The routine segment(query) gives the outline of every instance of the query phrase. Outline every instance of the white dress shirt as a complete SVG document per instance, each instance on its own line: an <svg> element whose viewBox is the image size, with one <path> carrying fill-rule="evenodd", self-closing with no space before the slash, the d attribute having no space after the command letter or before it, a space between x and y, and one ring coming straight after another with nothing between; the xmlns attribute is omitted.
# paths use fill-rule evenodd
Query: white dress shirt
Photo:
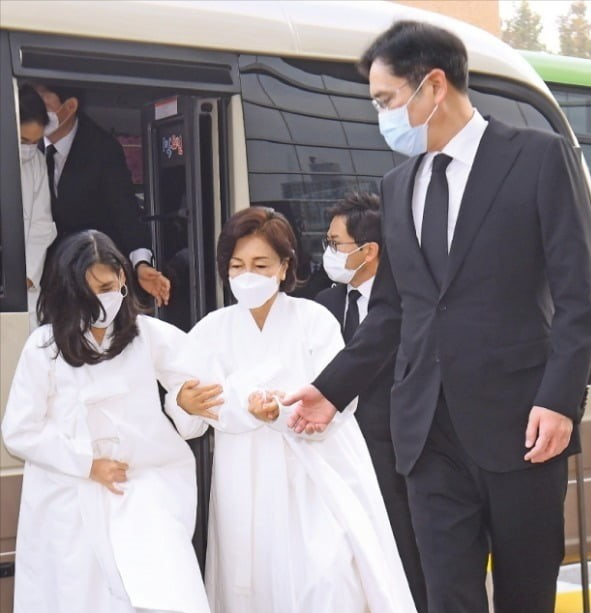
<svg viewBox="0 0 591 613"><path fill-rule="evenodd" d="M345 308L345 317L347 311L349 302L348 297L350 291L355 290L359 291L361 294L357 302L359 314L359 325L367 315L369 299L375 278L375 275L369 279L360 284L357 288L349 284L347 286L347 296Z"/></svg>
<svg viewBox="0 0 591 613"><path fill-rule="evenodd" d="M54 143L47 137L44 137L44 143L46 150L49 145L53 144L56 150L54 156L54 179L55 195L58 196L58 188L59 180L63 171L65 164L73 143L78 127L78 120L77 118L71 131L59 140Z"/></svg>
<svg viewBox="0 0 591 613"><path fill-rule="evenodd" d="M433 159L438 153L443 153L453 158L446 170L449 193L448 224L448 251L450 249L462 199L468 179L480 142L488 123L475 108L473 116L464 127L449 142L442 151L430 152L425 155L416 174L412 200L412 211L417 239L420 245L422 224L427 189L431 178Z"/></svg>

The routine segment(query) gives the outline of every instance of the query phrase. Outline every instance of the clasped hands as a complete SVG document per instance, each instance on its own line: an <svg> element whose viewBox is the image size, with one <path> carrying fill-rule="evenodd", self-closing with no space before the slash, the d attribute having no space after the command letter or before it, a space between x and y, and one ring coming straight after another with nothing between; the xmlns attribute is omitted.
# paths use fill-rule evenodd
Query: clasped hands
<svg viewBox="0 0 591 613"><path fill-rule="evenodd" d="M271 391L256 391L250 394L248 398L248 409L251 414L258 419L265 422L274 422L279 417L280 411L279 403L277 399L282 399L286 396L284 392L275 390Z"/></svg>
<svg viewBox="0 0 591 613"><path fill-rule="evenodd" d="M185 382L177 394L176 403L189 414L214 420L220 419L214 407L222 405L224 401L221 396L223 389L220 384L203 385L197 380L190 380ZM256 391L248 396L248 411L256 418L266 422L273 422L279 417L280 409L276 398L284 398L284 392L275 390L271 391Z"/></svg>

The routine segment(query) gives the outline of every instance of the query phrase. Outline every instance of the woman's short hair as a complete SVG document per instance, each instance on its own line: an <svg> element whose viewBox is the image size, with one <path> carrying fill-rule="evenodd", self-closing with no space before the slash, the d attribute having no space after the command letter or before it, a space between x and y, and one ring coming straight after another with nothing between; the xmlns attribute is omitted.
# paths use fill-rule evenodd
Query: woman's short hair
<svg viewBox="0 0 591 613"><path fill-rule="evenodd" d="M45 127L49 122L49 119L45 105L41 97L30 84L26 83L20 86L18 91L19 101L19 122L23 124L33 121Z"/></svg>
<svg viewBox="0 0 591 613"><path fill-rule="evenodd" d="M37 313L40 324L51 324L58 355L62 355L65 361L72 366L80 366L84 364L93 364L110 359L121 353L138 334L136 318L142 310L133 289L133 274L130 264L107 235L95 230L86 230L67 237L59 245L48 263L41 288L37 309ZM111 268L116 274L125 273L128 292L114 321L110 347L103 353L97 352L85 336L93 322L105 313L101 304L87 282L86 273L94 264L102 264Z"/></svg>
<svg viewBox="0 0 591 613"><path fill-rule="evenodd" d="M251 207L238 212L228 219L224 225L218 241L217 250L217 262L218 272L224 283L228 282L229 265L238 240L246 236L256 235L264 239L283 261L288 262L285 280L281 282L280 287L281 291L290 291L294 289L297 283L296 270L297 266L296 245L296 239L292 227L284 216L270 208L262 207Z"/></svg>

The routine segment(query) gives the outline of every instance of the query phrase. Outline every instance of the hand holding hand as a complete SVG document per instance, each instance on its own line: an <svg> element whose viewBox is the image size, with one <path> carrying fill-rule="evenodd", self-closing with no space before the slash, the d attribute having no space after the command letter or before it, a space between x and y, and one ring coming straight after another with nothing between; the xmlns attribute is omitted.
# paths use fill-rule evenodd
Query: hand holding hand
<svg viewBox="0 0 591 613"><path fill-rule="evenodd" d="M177 395L176 401L179 406L184 409L187 413L209 419L218 420L217 412L210 410L214 407L222 405L224 401L220 396L223 391L222 385L216 384L201 386L199 380L188 380L182 386Z"/></svg>
<svg viewBox="0 0 591 613"><path fill-rule="evenodd" d="M569 443L573 427L573 421L560 413L535 405L530 411L526 434L525 445L529 450L523 458L534 463L544 462L560 454L566 448Z"/></svg>
<svg viewBox="0 0 591 613"><path fill-rule="evenodd" d="M249 404L248 409L250 413L256 417L256 418L266 422L273 422L279 417L280 409L276 397L283 398L285 394L279 391L257 391L250 394L248 398Z"/></svg>
<svg viewBox="0 0 591 613"><path fill-rule="evenodd" d="M103 485L113 493L122 496L124 492L115 487L115 483L122 483L127 481L126 472L128 468L128 464L107 458L93 459L90 475L91 479Z"/></svg>
<svg viewBox="0 0 591 613"><path fill-rule="evenodd" d="M136 268L138 282L142 289L154 297L158 306L167 305L169 300L171 284L169 279L156 269L142 261Z"/></svg>
<svg viewBox="0 0 591 613"><path fill-rule="evenodd" d="M336 407L327 399L325 398L317 388L312 385L307 385L298 390L294 393L284 397L282 401L284 405L289 406L298 402L288 422L288 426L293 429L295 433L302 433L304 430L307 434L322 433L330 423L337 411Z"/></svg>

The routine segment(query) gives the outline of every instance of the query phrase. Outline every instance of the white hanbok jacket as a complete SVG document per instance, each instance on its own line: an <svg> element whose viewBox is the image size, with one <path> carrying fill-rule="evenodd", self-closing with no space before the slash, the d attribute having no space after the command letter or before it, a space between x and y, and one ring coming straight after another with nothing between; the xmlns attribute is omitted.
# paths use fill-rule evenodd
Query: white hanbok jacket
<svg viewBox="0 0 591 613"><path fill-rule="evenodd" d="M370 457L354 415L355 402L335 418L323 435L296 435L286 426L291 409L284 407L274 423L265 423L248 414L248 394L257 389L293 391L312 380L343 345L337 321L322 305L279 293L261 331L248 310L238 305L215 311L200 321L189 334L193 370L223 384L225 404L219 410L219 422L210 422L216 427L205 585L213 612L218 613L413 613L415 609L391 530ZM187 415L174 401L177 393L170 393L165 406L185 437L199 436L209 425L198 417Z"/></svg>
<svg viewBox="0 0 591 613"><path fill-rule="evenodd" d="M138 319L139 335L115 359L75 368L56 355L51 326L38 327L26 342L14 377L2 426L5 445L12 454L25 460L24 476L17 539L14 613L127 613L137 608L186 613L205 613L209 611L201 576L191 541L194 529L197 496L194 455L161 410L157 380L167 387L176 386L189 377L176 370L175 356L186 335L169 324L142 315ZM108 457L129 463L124 495L117 496L89 477L93 457Z"/></svg>
<svg viewBox="0 0 591 613"><path fill-rule="evenodd" d="M39 151L35 151L31 159L23 160L21 164L21 179L25 246L26 268L27 277L33 282L33 287L28 289L28 309L30 316L31 330L36 326L36 306L39 294L40 281L43 270L47 250L58 234L51 213L51 203L48 182L46 162L43 154Z"/></svg>

